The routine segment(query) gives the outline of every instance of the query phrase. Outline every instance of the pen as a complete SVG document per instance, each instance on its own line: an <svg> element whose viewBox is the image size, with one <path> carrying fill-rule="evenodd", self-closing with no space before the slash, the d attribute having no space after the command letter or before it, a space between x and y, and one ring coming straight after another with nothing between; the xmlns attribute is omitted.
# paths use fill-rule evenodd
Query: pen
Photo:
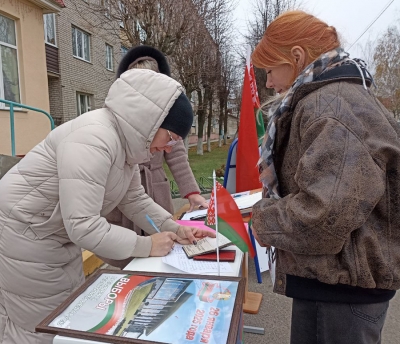
<svg viewBox="0 0 400 344"><path fill-rule="evenodd" d="M146 214L145 216L147 220L158 233L162 233L161 232L152 219Z"/></svg>
<svg viewBox="0 0 400 344"><path fill-rule="evenodd" d="M192 217L191 216L190 220L197 220L206 219L207 215L200 215Z"/></svg>

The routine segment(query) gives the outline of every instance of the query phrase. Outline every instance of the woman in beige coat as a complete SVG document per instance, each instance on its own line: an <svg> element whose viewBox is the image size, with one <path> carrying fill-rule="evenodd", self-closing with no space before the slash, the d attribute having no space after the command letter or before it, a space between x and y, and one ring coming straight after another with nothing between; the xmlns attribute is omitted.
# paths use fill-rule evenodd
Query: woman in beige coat
<svg viewBox="0 0 400 344"><path fill-rule="evenodd" d="M141 178L141 182L147 194L158 204L172 214L174 211L170 189L170 185L163 167L164 160L169 168L178 187L181 196L189 201L190 207L189 212L197 206L205 208L208 207L207 201L200 195L200 191L188 161L188 155L183 141L179 141L170 152L163 151L155 153L149 162L146 162L139 165ZM160 51L153 47L142 45L133 48L129 50L120 63L117 73L117 77L127 70L134 68L143 69L150 69L169 76L171 75L168 63L164 55ZM128 219L116 208L106 217L109 221L134 230L139 234L143 234L141 228L133 223ZM109 264L123 268L130 261L115 261L104 259Z"/></svg>
<svg viewBox="0 0 400 344"><path fill-rule="evenodd" d="M193 116L190 103L183 94L181 85L165 75L148 70L130 70L123 74L111 86L103 108L89 112L58 127L33 149L0 180L0 344L52 344L52 335L35 333L35 326L84 282L81 249L86 249L106 258L120 260L132 257L160 256L168 253L174 241L190 243L209 233L180 225L171 219L171 214L156 204L145 192L141 184L138 164L149 161L155 151L170 151L173 144L186 136L190 129ZM147 237L138 236L135 232L109 223L104 217L117 206L124 215L152 235ZM146 220L147 213L162 232L158 234Z"/></svg>

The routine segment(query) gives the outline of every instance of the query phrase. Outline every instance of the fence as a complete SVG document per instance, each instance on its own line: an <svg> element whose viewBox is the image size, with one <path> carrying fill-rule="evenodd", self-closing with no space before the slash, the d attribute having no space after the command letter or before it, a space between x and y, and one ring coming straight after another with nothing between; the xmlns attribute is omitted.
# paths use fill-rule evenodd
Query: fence
<svg viewBox="0 0 400 344"><path fill-rule="evenodd" d="M196 181L199 187L201 194L208 194L212 192L213 184L213 178L209 176L200 176L199 178L195 178ZM175 181L176 180L172 180L171 179L170 184L171 195L173 199L183 197L179 192L179 189ZM223 177L219 178L218 176L217 179L222 185L223 181Z"/></svg>

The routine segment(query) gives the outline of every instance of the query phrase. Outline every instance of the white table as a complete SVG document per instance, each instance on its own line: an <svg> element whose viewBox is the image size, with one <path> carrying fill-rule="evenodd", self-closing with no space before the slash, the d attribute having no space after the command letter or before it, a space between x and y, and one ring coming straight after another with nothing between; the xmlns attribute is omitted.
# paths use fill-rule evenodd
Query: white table
<svg viewBox="0 0 400 344"><path fill-rule="evenodd" d="M123 269L126 270L148 272L182 273L186 273L182 271L162 262L162 257L149 257L147 258L135 258ZM228 273L221 274L221 275L231 277L240 277L241 268L243 257L243 253L235 246L230 246L226 249L236 249L236 257L234 262L229 263L232 269L232 272ZM91 341L80 339L60 336L56 336L53 340L53 344L107 344L107 343L95 341ZM204 275L217 275L217 273L207 273Z"/></svg>

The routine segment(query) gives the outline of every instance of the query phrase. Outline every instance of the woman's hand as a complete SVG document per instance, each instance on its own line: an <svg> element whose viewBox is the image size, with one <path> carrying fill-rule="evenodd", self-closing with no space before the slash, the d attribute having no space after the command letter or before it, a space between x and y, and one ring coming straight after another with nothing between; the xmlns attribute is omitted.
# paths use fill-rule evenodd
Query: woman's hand
<svg viewBox="0 0 400 344"><path fill-rule="evenodd" d="M152 247L150 252L150 256L156 256L158 257L167 255L172 249L173 245L174 245L174 241L177 241L177 237L178 238L176 234L172 232L163 232L161 233L157 233L150 236L152 241Z"/></svg>
<svg viewBox="0 0 400 344"><path fill-rule="evenodd" d="M204 197L203 197L199 194L193 194L189 196L188 197L190 207L188 211L189 212L193 211L195 207L195 206L199 206L199 208L208 208L208 203Z"/></svg>
<svg viewBox="0 0 400 344"><path fill-rule="evenodd" d="M197 240L206 237L210 237L215 238L216 236L215 232L188 226L180 226L177 232L176 233L177 237L176 241L181 244L185 245L186 244L197 244Z"/></svg>

